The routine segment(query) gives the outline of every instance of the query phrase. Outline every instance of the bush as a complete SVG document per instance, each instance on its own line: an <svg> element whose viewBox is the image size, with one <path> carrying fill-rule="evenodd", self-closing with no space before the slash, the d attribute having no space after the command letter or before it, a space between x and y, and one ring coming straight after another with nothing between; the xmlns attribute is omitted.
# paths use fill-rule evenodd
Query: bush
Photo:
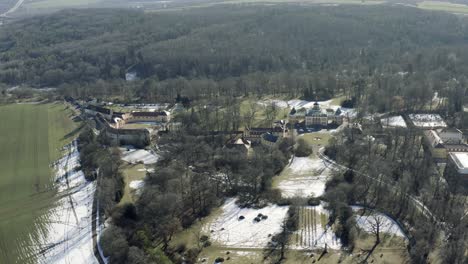
<svg viewBox="0 0 468 264"><path fill-rule="evenodd" d="M215 259L215 263L220 263L224 262L224 258L220 257L219 257Z"/></svg>
<svg viewBox="0 0 468 264"><path fill-rule="evenodd" d="M353 98L344 100L341 104L342 107L349 108L354 108L356 102L356 98L354 96Z"/></svg>
<svg viewBox="0 0 468 264"><path fill-rule="evenodd" d="M318 206L320 203L320 199L316 197L310 197L309 199L308 197L307 204L310 206Z"/></svg>

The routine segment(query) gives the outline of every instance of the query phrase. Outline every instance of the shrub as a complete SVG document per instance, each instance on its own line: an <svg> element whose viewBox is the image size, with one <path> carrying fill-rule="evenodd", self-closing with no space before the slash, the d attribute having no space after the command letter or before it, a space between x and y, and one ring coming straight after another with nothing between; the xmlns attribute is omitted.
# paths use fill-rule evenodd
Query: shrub
<svg viewBox="0 0 468 264"><path fill-rule="evenodd" d="M310 197L309 199L308 197L307 203L308 205L313 206L318 206L320 203L320 199L316 197Z"/></svg>

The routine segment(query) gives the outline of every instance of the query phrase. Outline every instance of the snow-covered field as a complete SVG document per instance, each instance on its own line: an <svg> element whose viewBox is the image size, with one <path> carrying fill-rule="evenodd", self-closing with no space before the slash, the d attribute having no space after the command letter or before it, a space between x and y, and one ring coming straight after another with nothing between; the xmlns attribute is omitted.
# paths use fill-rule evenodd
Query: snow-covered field
<svg viewBox="0 0 468 264"><path fill-rule="evenodd" d="M407 126L405 121L402 116L398 115L400 116L393 116L381 119L381 123L383 127L399 127L406 128Z"/></svg>
<svg viewBox="0 0 468 264"><path fill-rule="evenodd" d="M438 114L409 114L410 119L416 127L426 128L445 127L447 126L445 122L442 117Z"/></svg>
<svg viewBox="0 0 468 264"><path fill-rule="evenodd" d="M228 199L222 207L222 214L217 217L214 221L205 226L205 232L210 233L210 239L222 246L241 248L264 248L271 239L271 236L281 231L281 225L285 218L288 210L287 206L270 205L261 209L241 208L237 206L234 199ZM269 217L256 223L254 219L260 213ZM239 221L239 216L243 216L246 218Z"/></svg>
<svg viewBox="0 0 468 264"><path fill-rule="evenodd" d="M96 183L86 181L83 172L74 170L79 164L79 153L77 148L76 140L70 147L70 153L56 162L58 193L64 196L57 202L57 206L51 211L49 219L50 223L47 228L47 235L41 238L39 244L40 246L39 263L75 263L79 264L98 263L94 255L92 235L92 206L96 187Z"/></svg>
<svg viewBox="0 0 468 264"><path fill-rule="evenodd" d="M266 100L260 101L257 103L263 106L274 105L277 107L282 108L288 108L288 104L287 102L283 100L272 99L268 99Z"/></svg>
<svg viewBox="0 0 468 264"><path fill-rule="evenodd" d="M356 222L359 228L370 234L379 222L380 228L380 232L401 237L406 239L406 236L397 223L392 219L386 215L373 211L369 211L362 215L360 213L364 208L360 206L352 206L352 209L355 214Z"/></svg>
<svg viewBox="0 0 468 264"><path fill-rule="evenodd" d="M316 197L321 196L325 190L325 184L329 175L329 169L326 168L324 162L319 159L313 159L306 157L295 157L292 163L285 171L288 177L279 181L277 188L281 190L282 195L285 197L292 197L296 196L303 197L307 197L312 195Z"/></svg>
<svg viewBox="0 0 468 264"><path fill-rule="evenodd" d="M293 237L293 242L291 246L296 249L303 249L324 248L339 249L341 248L341 243L331 228L322 223L322 218L328 221L329 212L320 205L318 206L307 206L299 209L299 229L295 233L295 237Z"/></svg>
<svg viewBox="0 0 468 264"><path fill-rule="evenodd" d="M150 151L142 149L136 149L132 147L124 147L120 148L122 152L122 160L123 160L130 163L135 163L142 162L145 164L153 164L157 162L158 160L158 156L154 153Z"/></svg>

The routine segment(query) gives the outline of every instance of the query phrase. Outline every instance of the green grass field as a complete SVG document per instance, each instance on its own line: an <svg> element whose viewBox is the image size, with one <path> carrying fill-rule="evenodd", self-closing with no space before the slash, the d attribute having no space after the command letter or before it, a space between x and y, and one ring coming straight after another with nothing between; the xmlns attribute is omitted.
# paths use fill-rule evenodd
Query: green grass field
<svg viewBox="0 0 468 264"><path fill-rule="evenodd" d="M47 212L55 200L55 192L52 186L53 182L52 171L50 163L60 157L62 146L71 141L76 133L79 126L70 119L72 112L62 104L11 104L0 107L0 200L2 205L0 209L0 263L28 263L34 261L31 250L29 237L36 237L47 222Z"/></svg>
<svg viewBox="0 0 468 264"><path fill-rule="evenodd" d="M328 144L328 142L332 136L329 132L311 132L313 133L309 133L298 136L298 140L300 138L302 138L308 143L313 146L324 146Z"/></svg>

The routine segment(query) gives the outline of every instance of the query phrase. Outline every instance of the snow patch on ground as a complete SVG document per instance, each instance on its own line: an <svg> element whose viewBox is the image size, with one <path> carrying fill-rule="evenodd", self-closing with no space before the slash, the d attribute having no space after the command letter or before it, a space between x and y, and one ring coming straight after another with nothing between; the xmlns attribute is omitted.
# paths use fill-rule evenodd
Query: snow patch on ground
<svg viewBox="0 0 468 264"><path fill-rule="evenodd" d="M401 115L397 116L393 116L381 119L381 123L383 127L401 127L406 128L407 126L405 121Z"/></svg>
<svg viewBox="0 0 468 264"><path fill-rule="evenodd" d="M92 207L96 186L96 182L87 182L82 171L74 171L74 169L80 165L79 154L76 141L74 141L70 148L69 154L56 162L57 181L59 196L64 195L57 203L57 206L51 210L46 235L39 239L40 250L38 263L75 263L79 264L98 263L94 255L92 235Z"/></svg>
<svg viewBox="0 0 468 264"><path fill-rule="evenodd" d="M315 170L321 170L325 168L325 164L319 159L312 159L308 157L294 157L294 159L292 163L291 163L289 167L292 171L292 173L309 173L314 171Z"/></svg>
<svg viewBox="0 0 468 264"><path fill-rule="evenodd" d="M122 152L122 160L123 160L130 163L135 163L142 162L145 164L153 164L157 162L159 157L154 152L142 149L138 149L127 147L122 147L124 148L120 148Z"/></svg>
<svg viewBox="0 0 468 264"><path fill-rule="evenodd" d="M405 238L406 240L406 235L397 223L393 219L388 216L384 214L373 211L369 211L364 215L358 214L357 212L355 216L358 227L366 232L371 233L377 222L381 222L380 227L381 232ZM353 212L363 211L364 207L358 206L352 206Z"/></svg>
<svg viewBox="0 0 468 264"><path fill-rule="evenodd" d="M241 208L236 205L236 199L231 198L226 201L222 208L223 213L211 223L205 227L207 232L211 233L211 240L223 246L242 248L264 248L271 239L268 235L273 235L281 231L281 225L286 217L288 207L273 205L265 207L261 209ZM257 223L253 220L260 213L269 217ZM241 215L246 218L242 220L238 220Z"/></svg>
<svg viewBox="0 0 468 264"><path fill-rule="evenodd" d="M129 183L129 187L132 189L136 190L140 189L144 187L144 181L142 180L134 180Z"/></svg>
<svg viewBox="0 0 468 264"><path fill-rule="evenodd" d="M428 128L441 127L445 127L447 126L445 122L442 117L438 114L409 114L410 119L416 127Z"/></svg>
<svg viewBox="0 0 468 264"><path fill-rule="evenodd" d="M293 108L293 107L297 109L304 108L312 108L314 105L315 101L310 101L294 99L292 100L290 100L287 102L290 107ZM332 105L332 100L328 100L326 101L318 101L319 105L323 108L331 108L335 110L340 106L334 105Z"/></svg>
<svg viewBox="0 0 468 264"><path fill-rule="evenodd" d="M285 171L291 173L288 178L283 180L278 183L278 189L280 189L284 197L295 197L293 196L306 197L312 196L319 197L325 192L325 185L329 176L329 170L325 165L323 161L319 159L313 159L306 157L295 157L293 161L289 167L290 171Z"/></svg>
<svg viewBox="0 0 468 264"><path fill-rule="evenodd" d="M288 104L287 102L283 100L272 99L268 99L266 100L260 101L257 103L263 106L266 106L273 105L280 108L288 108Z"/></svg>

